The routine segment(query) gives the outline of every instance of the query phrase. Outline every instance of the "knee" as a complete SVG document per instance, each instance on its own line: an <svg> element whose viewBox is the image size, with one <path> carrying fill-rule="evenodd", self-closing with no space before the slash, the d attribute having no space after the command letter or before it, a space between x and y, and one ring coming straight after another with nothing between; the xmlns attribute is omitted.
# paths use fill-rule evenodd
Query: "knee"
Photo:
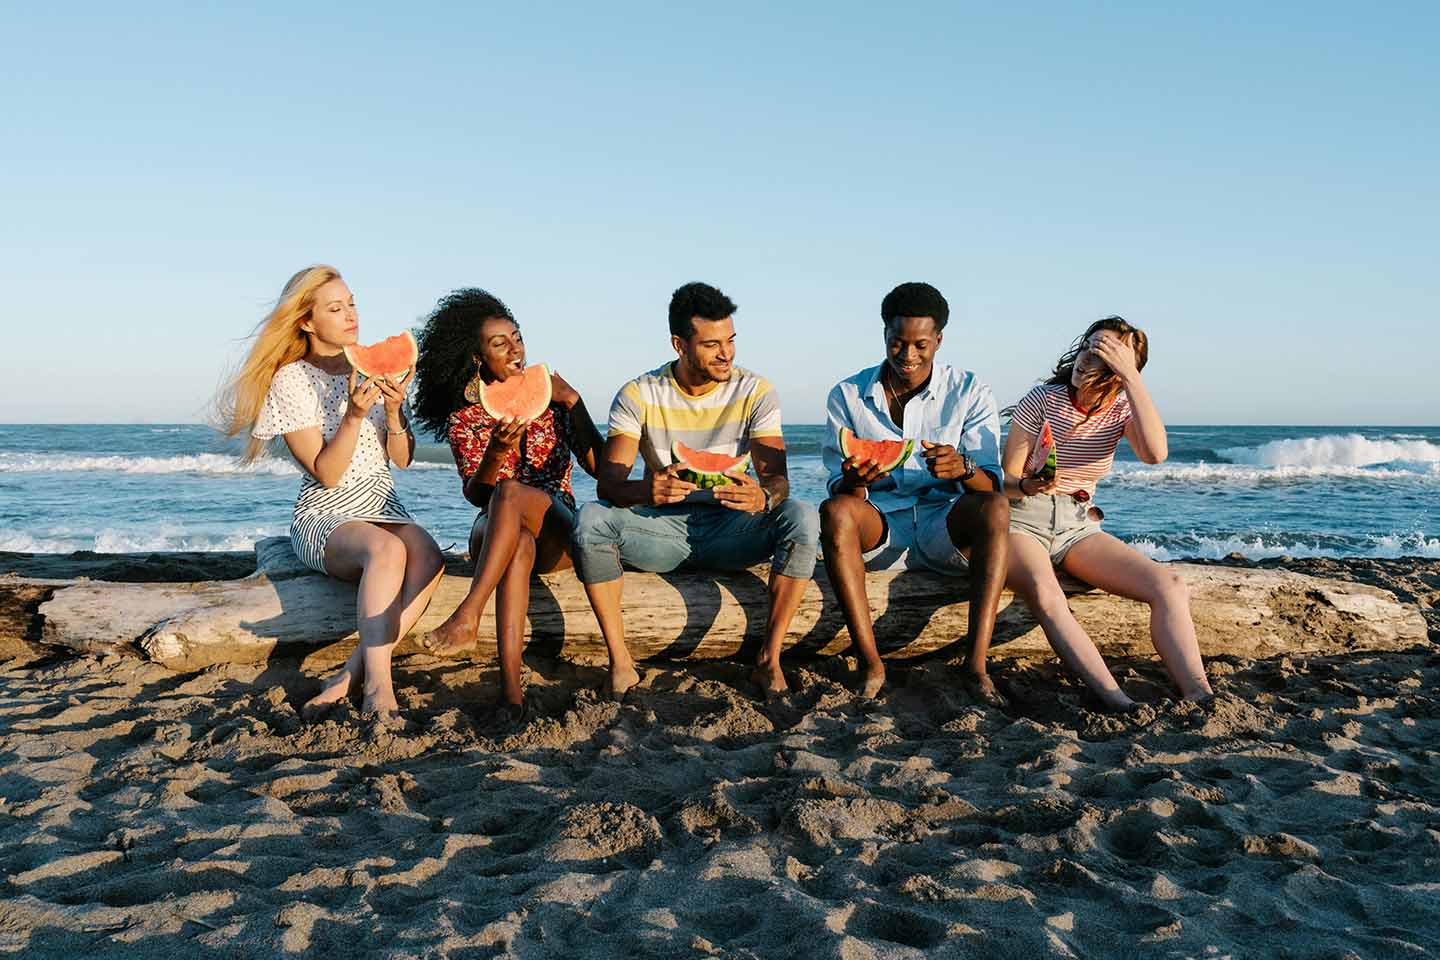
<svg viewBox="0 0 1440 960"><path fill-rule="evenodd" d="M775 508L774 517L782 533L782 539L795 542L818 546L820 540L821 520L815 507L809 502L788 497Z"/></svg>
<svg viewBox="0 0 1440 960"><path fill-rule="evenodd" d="M572 533L572 540L578 544L605 542L619 539L614 528L613 516L616 508L600 503L591 501L582 505L577 513Z"/></svg>
<svg viewBox="0 0 1440 960"><path fill-rule="evenodd" d="M525 484L513 478L504 478L497 484L492 495L492 510L513 506L525 497L529 491Z"/></svg>
<svg viewBox="0 0 1440 960"><path fill-rule="evenodd" d="M986 493L980 495L982 499L979 505L981 518L987 533L997 536L1008 536L1010 517L1010 507L1008 498L1000 493Z"/></svg>
<svg viewBox="0 0 1440 960"><path fill-rule="evenodd" d="M367 566L379 570L395 572L403 572L406 566L408 553L405 543L397 536L386 532L377 536L370 549Z"/></svg>
<svg viewBox="0 0 1440 960"><path fill-rule="evenodd" d="M1068 601L1064 592L1057 582L1047 584L1038 584L1028 593L1027 602L1036 617L1046 621L1052 621L1069 613Z"/></svg>
<svg viewBox="0 0 1440 960"><path fill-rule="evenodd" d="M818 511L822 541L832 543L853 538L858 531L859 525L854 515L853 497L833 497L822 502Z"/></svg>
<svg viewBox="0 0 1440 960"><path fill-rule="evenodd" d="M536 554L536 542L533 536L527 530L522 530L517 541L514 556L514 562L526 570L532 569Z"/></svg>
<svg viewBox="0 0 1440 960"><path fill-rule="evenodd" d="M1159 572L1153 588L1153 594L1150 604L1164 603L1174 606L1188 606L1190 599L1190 590L1184 579L1177 573L1171 570L1162 568Z"/></svg>

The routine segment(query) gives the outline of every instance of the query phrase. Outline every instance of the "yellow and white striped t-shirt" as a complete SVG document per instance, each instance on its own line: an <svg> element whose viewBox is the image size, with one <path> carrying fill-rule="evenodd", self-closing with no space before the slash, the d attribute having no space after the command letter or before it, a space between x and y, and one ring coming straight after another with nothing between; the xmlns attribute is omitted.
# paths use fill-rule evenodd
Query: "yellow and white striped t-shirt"
<svg viewBox="0 0 1440 960"><path fill-rule="evenodd" d="M673 377L673 363L667 363L626 383L617 393L609 413L608 435L622 435L636 439L649 472L658 472L673 463L672 446L677 440L694 449L736 456L748 449L752 437L782 437L780 406L776 392L767 380L743 368L733 367L729 381L715 384L701 396L685 394Z"/></svg>

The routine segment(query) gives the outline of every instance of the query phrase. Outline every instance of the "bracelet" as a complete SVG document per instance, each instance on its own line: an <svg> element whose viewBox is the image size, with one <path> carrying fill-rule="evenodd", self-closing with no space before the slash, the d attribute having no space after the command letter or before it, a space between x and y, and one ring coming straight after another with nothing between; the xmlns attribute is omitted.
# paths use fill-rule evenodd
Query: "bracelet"
<svg viewBox="0 0 1440 960"><path fill-rule="evenodd" d="M409 434L410 430L409 429L408 424L402 424L402 426L398 428L390 428L387 423L387 432L391 434Z"/></svg>
<svg viewBox="0 0 1440 960"><path fill-rule="evenodd" d="M1018 482L1017 486L1022 496L1030 496L1024 489L1024 482L1030 478L1026 477L1021 477Z"/></svg>

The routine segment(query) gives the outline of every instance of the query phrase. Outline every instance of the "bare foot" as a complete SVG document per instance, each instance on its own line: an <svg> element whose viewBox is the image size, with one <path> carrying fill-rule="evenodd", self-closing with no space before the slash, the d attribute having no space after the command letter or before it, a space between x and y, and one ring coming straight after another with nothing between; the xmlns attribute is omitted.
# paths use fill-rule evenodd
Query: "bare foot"
<svg viewBox="0 0 1440 960"><path fill-rule="evenodd" d="M766 699L772 699L788 692L788 686L779 665L761 664L756 666L751 675L751 681L757 685Z"/></svg>
<svg viewBox="0 0 1440 960"><path fill-rule="evenodd" d="M459 621L453 616L429 633L422 641L422 646L429 652L438 657L457 658L476 643L478 624L461 619Z"/></svg>
<svg viewBox="0 0 1440 960"><path fill-rule="evenodd" d="M632 664L621 668L612 667L609 678L608 693L612 700L621 701L632 688L639 684L641 678Z"/></svg>
<svg viewBox="0 0 1440 960"><path fill-rule="evenodd" d="M966 670L961 675L961 683L965 690L987 705L999 709L1008 706L1008 702L1004 696L1000 694L993 681L986 673Z"/></svg>
<svg viewBox="0 0 1440 960"><path fill-rule="evenodd" d="M878 696L886 681L885 669L881 666L877 668L867 668L860 692L860 698L865 699L872 699Z"/></svg>
<svg viewBox="0 0 1440 960"><path fill-rule="evenodd" d="M350 670L347 668L342 670L326 683L319 694L309 700L302 706L301 715L303 719L316 719L326 713L328 709L354 692L355 682Z"/></svg>
<svg viewBox="0 0 1440 960"><path fill-rule="evenodd" d="M1132 699L1121 689L1117 688L1100 692L1089 692L1088 698L1090 707L1102 713L1121 716L1130 714L1138 710L1140 705Z"/></svg>

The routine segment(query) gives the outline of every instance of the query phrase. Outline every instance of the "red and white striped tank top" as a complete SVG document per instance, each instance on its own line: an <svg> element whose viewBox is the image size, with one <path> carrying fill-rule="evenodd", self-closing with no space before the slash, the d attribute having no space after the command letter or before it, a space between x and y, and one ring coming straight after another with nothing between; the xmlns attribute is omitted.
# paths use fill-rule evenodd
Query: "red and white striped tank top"
<svg viewBox="0 0 1440 960"><path fill-rule="evenodd" d="M1041 384L1031 389L1014 407L1011 429L1020 429L1034 437L1039 433L1043 419L1050 422L1056 447L1057 493L1072 494L1082 490L1093 495L1096 483L1110 471L1116 447L1132 417L1131 405L1123 390L1110 405L1087 418L1071 401L1069 389L1064 385Z"/></svg>

